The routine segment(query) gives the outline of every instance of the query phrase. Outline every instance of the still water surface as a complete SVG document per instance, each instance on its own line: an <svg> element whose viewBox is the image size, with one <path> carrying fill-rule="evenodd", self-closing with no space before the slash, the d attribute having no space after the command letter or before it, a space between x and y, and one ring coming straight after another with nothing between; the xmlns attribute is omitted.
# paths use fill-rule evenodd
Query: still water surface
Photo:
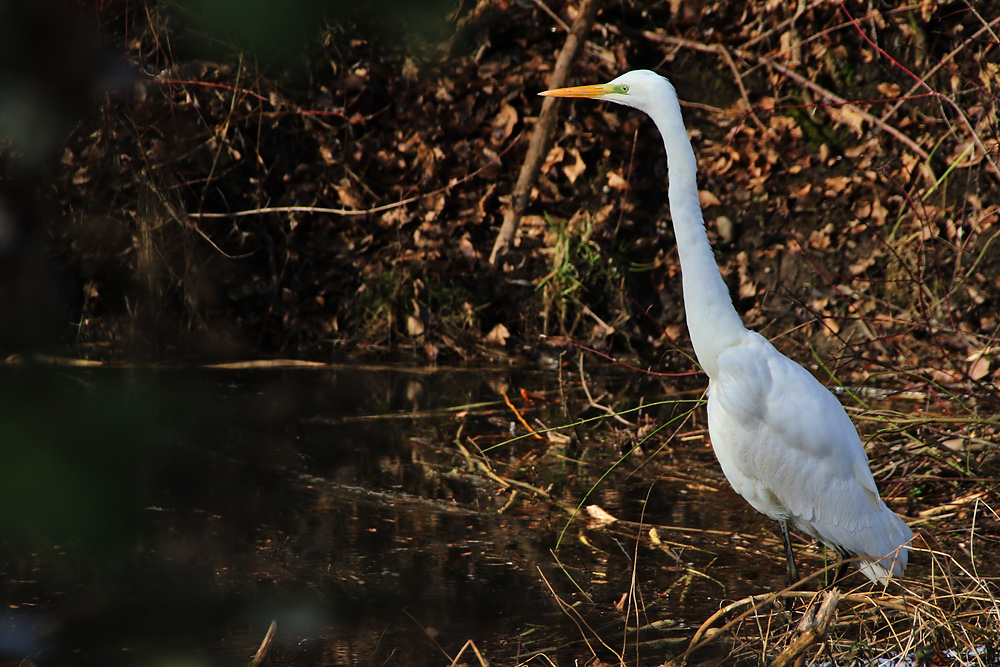
<svg viewBox="0 0 1000 667"><path fill-rule="evenodd" d="M660 525L664 546L636 548L637 526L610 530L570 517L558 504L576 506L607 470L637 443L604 421L563 430L562 445L527 438L490 450L488 462L498 474L546 488L549 501L503 486L476 466L479 451L524 431L499 393L503 388L538 429L601 413L587 406L578 387L554 371L498 369L345 368L242 370L212 369L91 369L11 366L0 368L0 429L4 463L0 478L4 608L0 620L0 660L53 664L247 665L272 619L277 623L271 663L293 665L442 665L472 639L488 660L568 663L592 657L577 624L557 603L576 604L582 619L620 644L625 633L624 613L617 610L636 575L645 612L627 626L665 620L664 627L645 638L681 641L723 601L781 587L780 551L759 541L774 532L729 490L704 442L660 448L669 430L645 443L598 485L587 500L620 518ZM663 395L663 384L631 376L595 380L590 393L629 408ZM515 396L521 388L562 402L528 404ZM661 424L678 410L662 405L644 415ZM671 648L653 648L645 654L653 664L670 656Z"/></svg>

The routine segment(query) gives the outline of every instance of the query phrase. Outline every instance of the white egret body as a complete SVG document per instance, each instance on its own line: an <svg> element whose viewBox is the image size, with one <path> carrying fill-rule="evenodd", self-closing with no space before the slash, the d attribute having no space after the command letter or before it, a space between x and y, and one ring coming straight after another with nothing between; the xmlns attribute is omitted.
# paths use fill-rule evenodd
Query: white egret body
<svg viewBox="0 0 1000 667"><path fill-rule="evenodd" d="M756 509L781 523L790 580L798 579L788 535L789 524L841 553L857 556L859 570L871 580L883 583L905 571L912 531L880 498L860 437L839 401L803 367L781 354L763 336L744 327L717 266L705 231L696 182L697 161L683 123L680 106L673 85L648 69L629 72L608 83L545 91L541 95L606 100L638 109L651 117L662 135L668 161L669 180L668 197L681 267L687 324L697 359L709 378L707 417L711 442L724 473L733 488Z"/></svg>

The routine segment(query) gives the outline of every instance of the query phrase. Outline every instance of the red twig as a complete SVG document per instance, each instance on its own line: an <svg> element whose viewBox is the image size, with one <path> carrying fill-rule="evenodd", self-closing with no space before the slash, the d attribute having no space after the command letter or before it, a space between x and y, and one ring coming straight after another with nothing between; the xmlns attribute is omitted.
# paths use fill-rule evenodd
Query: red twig
<svg viewBox="0 0 1000 667"><path fill-rule="evenodd" d="M701 371L690 371L679 373L673 373L657 372L642 368L622 361L612 356L576 342L564 338L551 336L543 334L539 336L558 345L567 345L580 349L618 365L641 373L646 375L658 377L685 377L698 374Z"/></svg>
<svg viewBox="0 0 1000 667"><path fill-rule="evenodd" d="M863 30L841 0L839 4L841 9L861 36L870 46L913 79L921 86L928 90L930 95L939 99L951 106L969 130L972 140L982 152L985 159L993 169L993 175L1000 180L1000 168L991 158L988 151L961 107L950 97L932 89L925 79L918 76L894 58L872 40Z"/></svg>
<svg viewBox="0 0 1000 667"><path fill-rule="evenodd" d="M269 102L268 98L247 89L239 88L227 84L189 80L181 80L165 78L151 78L149 82L158 82L172 84L199 86L222 89L250 96L264 102Z"/></svg>

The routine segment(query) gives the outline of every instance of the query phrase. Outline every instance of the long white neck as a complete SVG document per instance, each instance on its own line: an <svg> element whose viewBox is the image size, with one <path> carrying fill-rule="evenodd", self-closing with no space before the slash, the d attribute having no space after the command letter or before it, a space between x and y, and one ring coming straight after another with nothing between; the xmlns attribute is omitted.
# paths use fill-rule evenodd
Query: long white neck
<svg viewBox="0 0 1000 667"><path fill-rule="evenodd" d="M737 343L748 333L733 305L729 291L720 273L706 233L697 188L697 161L683 122L680 106L671 84L664 79L665 88L653 112L647 111L657 126L662 136L668 160L669 204L682 272L684 300L688 327L692 343L699 362L711 380L717 376L717 358L723 350Z"/></svg>

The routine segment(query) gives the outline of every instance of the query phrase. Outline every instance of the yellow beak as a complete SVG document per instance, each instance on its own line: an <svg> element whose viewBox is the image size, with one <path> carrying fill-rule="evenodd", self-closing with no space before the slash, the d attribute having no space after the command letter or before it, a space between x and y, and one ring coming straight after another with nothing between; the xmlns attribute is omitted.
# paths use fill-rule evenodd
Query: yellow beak
<svg viewBox="0 0 1000 667"><path fill-rule="evenodd" d="M597 98L611 92L607 84L593 84L580 86L555 89L549 90L539 93L540 96L579 98Z"/></svg>

